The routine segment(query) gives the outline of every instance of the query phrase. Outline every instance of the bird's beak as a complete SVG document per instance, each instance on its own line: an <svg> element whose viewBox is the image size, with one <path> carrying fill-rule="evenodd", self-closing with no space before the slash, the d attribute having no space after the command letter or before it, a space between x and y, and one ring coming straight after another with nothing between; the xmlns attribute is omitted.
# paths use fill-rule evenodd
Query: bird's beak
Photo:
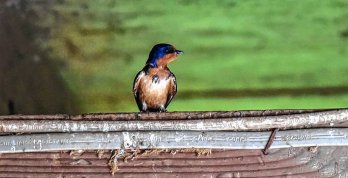
<svg viewBox="0 0 348 178"><path fill-rule="evenodd" d="M180 55L184 53L183 51L179 50L175 50L175 54Z"/></svg>

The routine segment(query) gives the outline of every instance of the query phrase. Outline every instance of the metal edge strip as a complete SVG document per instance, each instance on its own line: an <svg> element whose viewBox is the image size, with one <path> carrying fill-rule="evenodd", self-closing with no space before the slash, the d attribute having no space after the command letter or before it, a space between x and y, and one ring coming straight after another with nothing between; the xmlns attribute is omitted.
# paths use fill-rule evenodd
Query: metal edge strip
<svg viewBox="0 0 348 178"><path fill-rule="evenodd" d="M146 131L140 132L124 131L126 132L92 133L59 133L39 134L0 136L0 153L30 152L47 151L72 150L123 149L173 149L196 148L221 149L263 149L267 142L271 132L225 132L227 131L215 132L187 131ZM319 146L348 146L348 129L331 129L307 129L279 131L276 135L273 143L269 149L296 147Z"/></svg>

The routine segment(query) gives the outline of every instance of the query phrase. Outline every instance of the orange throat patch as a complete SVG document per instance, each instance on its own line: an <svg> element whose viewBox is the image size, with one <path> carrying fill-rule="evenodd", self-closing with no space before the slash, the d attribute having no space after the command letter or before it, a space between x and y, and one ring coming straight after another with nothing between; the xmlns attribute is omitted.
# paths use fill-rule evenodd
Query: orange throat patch
<svg viewBox="0 0 348 178"><path fill-rule="evenodd" d="M168 54L161 58L157 61L157 66L159 66L166 67L167 65L168 64L176 59L177 55L178 54L173 53L172 54Z"/></svg>

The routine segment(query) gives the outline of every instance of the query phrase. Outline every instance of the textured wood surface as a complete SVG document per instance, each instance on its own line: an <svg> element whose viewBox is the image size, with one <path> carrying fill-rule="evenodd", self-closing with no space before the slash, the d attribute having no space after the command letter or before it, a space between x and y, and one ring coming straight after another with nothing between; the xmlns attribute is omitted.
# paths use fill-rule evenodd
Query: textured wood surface
<svg viewBox="0 0 348 178"><path fill-rule="evenodd" d="M200 149L142 150L126 150L126 153L114 159L110 150L98 155L96 151L85 151L81 153L74 151L64 151L54 152L50 151L30 153L0 153L0 177L112 177L109 163L112 159L118 168L113 177L157 177L161 178L172 177L343 177L347 177L348 147L342 146L318 146L275 149L271 147L268 155L263 154L262 150L251 149L235 150L227 150L215 149L210 152L205 149ZM0 116L0 122L10 124L10 121L72 121L76 122L91 121L95 122L116 121L155 121L159 120L178 121L194 120L235 119L249 120L253 118L260 117L267 119L274 116L279 117L287 116L291 119L295 119L305 115L322 116L320 120L324 126L335 128L339 126L342 130L346 125L346 114L339 115L347 110L277 110L255 111L213 112L153 113L88 114L71 116L67 115L22 115ZM296 132L305 128L310 129L312 125L300 125L297 130L292 130ZM11 136L11 130L7 130L3 138ZM320 113L338 113L337 117ZM276 140L282 134L276 134ZM347 135L342 135L342 139L346 139ZM334 138L328 141L340 141ZM325 128L324 131L328 131L332 128ZM94 132L81 132L92 134ZM75 133L72 129L68 132ZM3 129L11 129L10 126ZM285 126L282 130L288 130ZM185 129L176 131L183 132Z"/></svg>
<svg viewBox="0 0 348 178"><path fill-rule="evenodd" d="M213 150L210 155L203 155L197 156L196 151L164 151L145 155L138 154L133 160L129 159L126 163L121 159L117 163L119 170L115 173L114 177L282 177L329 177L343 175L346 168L347 170L348 153L348 149L344 147L312 147L308 148L274 149L267 155L263 155L262 150ZM108 161L111 156L111 152L107 151L98 158L96 152L85 152L80 155L72 155L67 152L56 152L9 154L0 154L0 177L111 177Z"/></svg>

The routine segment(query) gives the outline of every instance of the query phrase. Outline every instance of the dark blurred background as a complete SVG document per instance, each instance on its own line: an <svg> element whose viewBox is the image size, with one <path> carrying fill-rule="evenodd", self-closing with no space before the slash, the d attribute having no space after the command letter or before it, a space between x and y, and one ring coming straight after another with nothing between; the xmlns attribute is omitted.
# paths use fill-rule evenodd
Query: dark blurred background
<svg viewBox="0 0 348 178"><path fill-rule="evenodd" d="M264 109L329 108L348 107L348 0L309 0L303 1L285 0L281 1L267 0L260 1L252 0L180 0L172 1L144 0L106 0L102 1L88 0L1 0L0 5L0 114L11 114L15 113L28 114L97 112L121 112L138 111L131 92L134 75L142 68L153 45L162 42L174 44L178 49L183 49L186 53L169 66L176 75L178 83L178 94L169 107L169 111Z"/></svg>

